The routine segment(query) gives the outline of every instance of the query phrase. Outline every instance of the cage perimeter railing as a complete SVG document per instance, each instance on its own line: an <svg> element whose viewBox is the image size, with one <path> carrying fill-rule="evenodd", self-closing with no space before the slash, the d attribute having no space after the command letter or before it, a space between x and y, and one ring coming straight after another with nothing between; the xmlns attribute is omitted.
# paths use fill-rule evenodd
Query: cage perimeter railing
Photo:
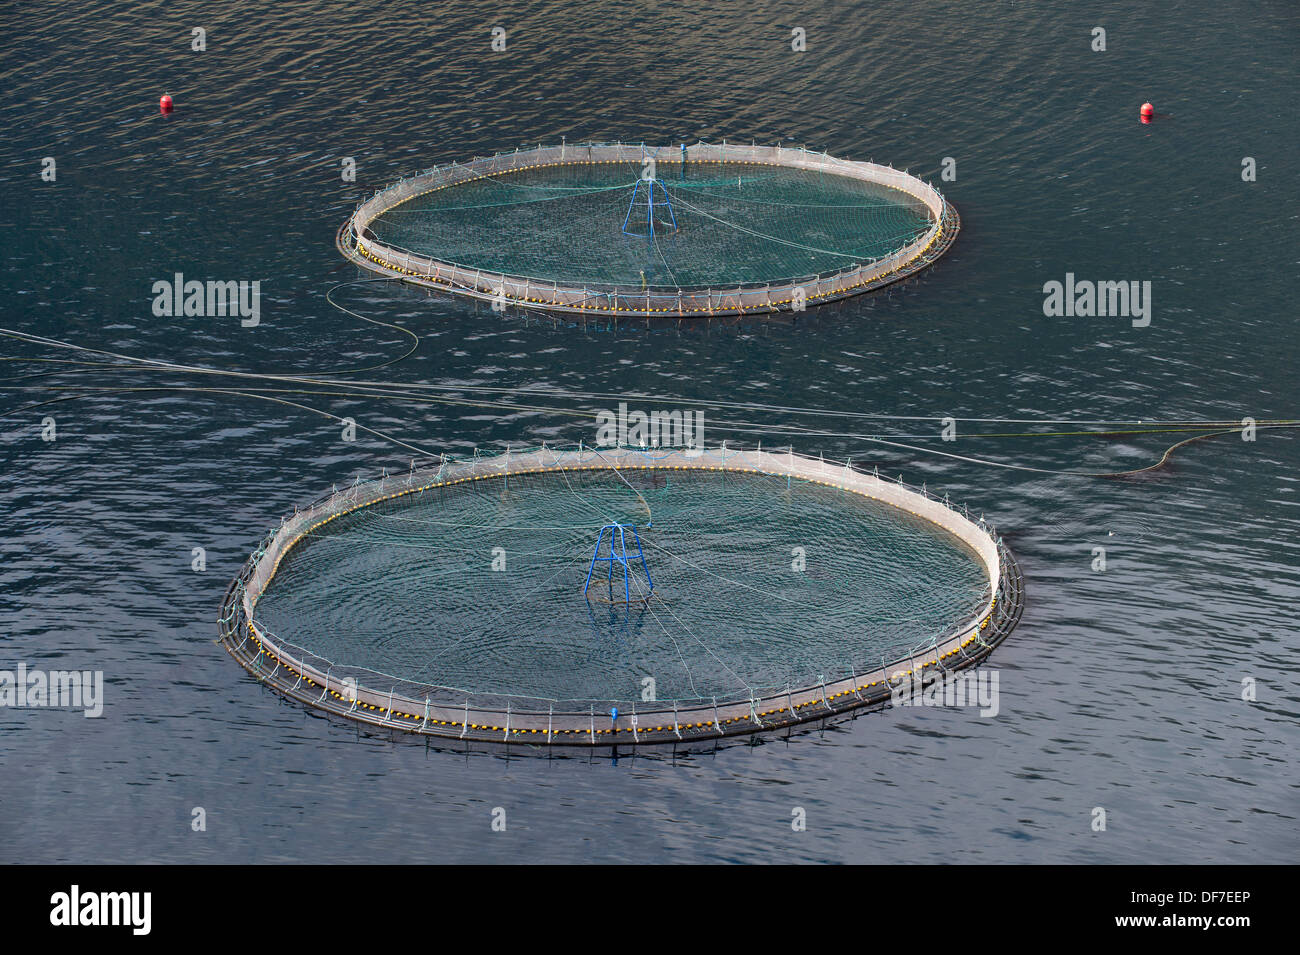
<svg viewBox="0 0 1300 955"><path fill-rule="evenodd" d="M227 590L219 618L220 642L247 671L286 697L318 709L375 726L448 739L580 746L681 742L724 738L777 729L887 703L900 677L955 672L982 663L1016 626L1023 610L1024 583L1016 561L994 527L922 489L843 465L786 452L721 450L720 463L664 464L663 452L654 452L654 463L634 463L652 453L643 449L589 450L588 465L544 445L538 450L475 454L472 459L443 459L436 468L412 469L404 476L387 475L328 493L269 532ZM970 620L888 659L865 661L810 685L765 688L742 698L654 701L632 700L563 700L480 692L404 679L356 665L337 664L267 632L255 618L256 599L297 539L332 519L368 505L432 487L517 473L529 473L550 454L553 469L609 468L697 468L778 474L875 496L937 523L975 548L990 575L985 598ZM612 721L608 711L617 707L621 718Z"/></svg>
<svg viewBox="0 0 1300 955"><path fill-rule="evenodd" d="M949 248L961 227L957 210L932 186L902 170L869 162L843 160L804 149L700 142L694 145L651 147L637 143L541 146L429 169L382 189L360 204L339 230L335 243L346 258L372 271L494 303L552 311L621 316L708 317L792 311L868 292L905 279L931 264ZM751 163L825 172L879 184L906 193L926 205L932 226L919 238L887 256L839 270L766 282L710 287L635 286L589 282L580 285L482 269L442 260L380 241L368 229L373 220L410 199L438 189L528 169L582 163L639 163L648 158L667 163L683 161L690 163Z"/></svg>

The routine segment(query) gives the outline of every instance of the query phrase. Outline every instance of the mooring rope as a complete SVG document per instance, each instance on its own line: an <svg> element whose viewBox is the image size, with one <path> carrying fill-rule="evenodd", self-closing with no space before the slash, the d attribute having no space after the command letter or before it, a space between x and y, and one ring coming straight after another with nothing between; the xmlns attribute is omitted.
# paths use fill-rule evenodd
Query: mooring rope
<svg viewBox="0 0 1300 955"><path fill-rule="evenodd" d="M446 393L608 401L635 399L670 405L691 405L701 408L816 417L902 422L943 421L933 416L902 415L717 400L695 400L676 396L565 391L535 387L506 387L412 383L396 386L388 383L307 375L254 373L175 363L88 347L1 327L0 335L45 347L64 349L115 359L109 363L40 357L4 356L6 360L58 363L61 370L47 373L51 377L66 372L158 372L230 377L248 381L315 386L329 391L285 388L281 391L327 398L364 398L527 412L590 419L593 411L543 404L451 397ZM1044 468L993 460L905 443L896 439L915 435L856 434L830 429L723 422L712 424L710 430L741 435L816 438L883 445L983 466L1030 473L1106 478L1130 476L1162 468L1176 451L1202 438L1242 431L1241 423L1216 420L1098 420L1094 419L961 417L952 419L958 423L997 424L1072 425L1075 429L1044 432L966 432L962 438L1031 438L1158 434L1192 430L1205 432L1170 444L1153 464L1121 471L1091 471ZM176 391L221 394L273 401L342 422L344 418L308 405L273 396L271 388L240 389L191 386L147 386L114 388L82 386L81 392L22 405L0 413L3 418L52 404L96 395ZM439 453L358 423L357 429L438 459ZM1298 419L1268 418L1257 421L1258 429L1279 430L1300 427ZM357 315L372 324L396 329L413 337L412 348L375 368L396 364L418 348L418 337L404 329ZM0 390L73 390L72 386L7 386L0 382ZM315 374L331 376L347 373L342 370Z"/></svg>

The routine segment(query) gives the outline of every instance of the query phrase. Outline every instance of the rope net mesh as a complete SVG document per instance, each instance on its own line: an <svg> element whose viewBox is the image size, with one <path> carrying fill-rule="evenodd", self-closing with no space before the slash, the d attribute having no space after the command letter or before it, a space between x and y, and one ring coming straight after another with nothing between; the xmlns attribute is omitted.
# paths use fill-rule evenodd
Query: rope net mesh
<svg viewBox="0 0 1300 955"><path fill-rule="evenodd" d="M680 287L759 283L838 270L859 262L881 259L920 239L932 225L930 209L909 194L887 186L812 169L772 167L738 163L661 163L657 168L675 214L676 228L659 218L653 235L626 235L621 229L642 167L630 162L542 167L488 176L419 195L385 211L368 226L381 243L444 261L565 284ZM645 200L631 210L645 232Z"/></svg>
<svg viewBox="0 0 1300 955"><path fill-rule="evenodd" d="M950 247L961 226L957 212L935 188L902 170L793 148L702 143L681 147L611 144L540 146L429 169L393 184L361 203L340 229L335 243L348 260L381 274L502 305L602 315L707 317L795 310L867 292L904 279L931 264Z"/></svg>
<svg viewBox="0 0 1300 955"><path fill-rule="evenodd" d="M304 647L320 659L472 694L568 701L641 699L649 677L659 701L747 699L879 667L919 645L931 645L970 620L988 600L988 572L973 549L934 524L872 498L788 476L745 472L603 469L502 475L424 490L368 504L309 532L288 552L257 604L257 620L274 641ZM590 603L582 594L599 528L612 522L636 525L654 581L653 597L630 605L609 602L605 569L596 570Z"/></svg>

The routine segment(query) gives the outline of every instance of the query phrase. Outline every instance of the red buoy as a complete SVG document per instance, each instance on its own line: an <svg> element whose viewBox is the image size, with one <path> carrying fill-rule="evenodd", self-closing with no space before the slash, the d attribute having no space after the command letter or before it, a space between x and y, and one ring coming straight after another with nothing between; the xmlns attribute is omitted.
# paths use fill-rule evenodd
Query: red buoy
<svg viewBox="0 0 1300 955"><path fill-rule="evenodd" d="M164 113L168 113L172 111L173 107L173 101L171 96L164 94L160 99L160 110Z"/></svg>
<svg viewBox="0 0 1300 955"><path fill-rule="evenodd" d="M1145 102L1142 106L1140 111L1141 117L1141 121L1144 123L1150 123L1154 116L1154 106L1149 102Z"/></svg>

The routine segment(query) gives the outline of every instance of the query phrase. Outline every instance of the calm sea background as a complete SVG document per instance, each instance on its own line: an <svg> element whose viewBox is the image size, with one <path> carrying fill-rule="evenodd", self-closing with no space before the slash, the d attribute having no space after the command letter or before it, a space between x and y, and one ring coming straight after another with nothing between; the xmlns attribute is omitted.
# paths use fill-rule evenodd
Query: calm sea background
<svg viewBox="0 0 1300 955"><path fill-rule="evenodd" d="M241 370L302 373L375 364L401 353L405 340L329 307L326 290L361 276L335 252L333 233L363 194L415 169L522 144L559 141L781 141L894 164L936 181L943 156L956 159L958 180L942 185L965 219L953 251L908 287L783 321L615 327L509 315L381 283L340 290L346 306L420 334L418 353L367 378L741 401L924 417L1101 420L1300 417L1296 367L1300 13L1291 1L1176 3L738 3L264 4L10 5L0 24L0 325L132 355ZM0 419L0 667L103 669L108 703L101 720L62 710L0 710L0 858L6 861L409 862L1294 862L1300 842L1297 438L1290 430L1197 442L1144 480L1107 481L985 467L832 434L800 441L801 449L867 461L968 502L998 523L1028 575L1023 624L997 653L1002 713L912 708L700 756L551 757L447 752L316 717L260 688L213 642L221 594L258 539L284 512L357 475L408 467L409 452L364 434L348 445L328 419L247 397L188 392L117 392L19 411ZM306 399L422 445L455 451L592 436L557 414ZM1023 427L964 424L958 444L902 440L1044 469L1112 470L1149 464L1173 439L973 438ZM191 278L262 280L262 320L153 317L150 286L178 271ZM1070 273L1086 279L1152 281L1153 320L1043 317L1043 283ZM194 381L64 368L6 360L0 411L98 388ZM764 421L888 436L939 427L784 416ZM0 357L78 358L0 338ZM508 30L508 52L489 50L492 26ZM1163 117L1144 127L1137 108L1149 98ZM190 571L191 548L207 548L207 572ZM39 180L43 156L57 159L57 182ZM44 415L57 418L58 441L39 439ZM508 832L490 831L494 806L508 810ZM1091 571L1093 547L1108 548L1107 572ZM807 30L807 53L789 50L794 26ZM357 158L357 183L339 178L344 156ZM207 52L189 50L194 26L207 29ZM1241 181L1244 156L1258 160L1258 182ZM1240 700L1244 677L1257 680L1258 703ZM1107 810L1107 832L1090 830L1094 806ZM190 831L195 806L207 810L207 832ZM1094 26L1107 29L1107 51L1090 49ZM793 808L807 810L807 832L791 831ZM173 116L158 115L163 91L177 98Z"/></svg>

